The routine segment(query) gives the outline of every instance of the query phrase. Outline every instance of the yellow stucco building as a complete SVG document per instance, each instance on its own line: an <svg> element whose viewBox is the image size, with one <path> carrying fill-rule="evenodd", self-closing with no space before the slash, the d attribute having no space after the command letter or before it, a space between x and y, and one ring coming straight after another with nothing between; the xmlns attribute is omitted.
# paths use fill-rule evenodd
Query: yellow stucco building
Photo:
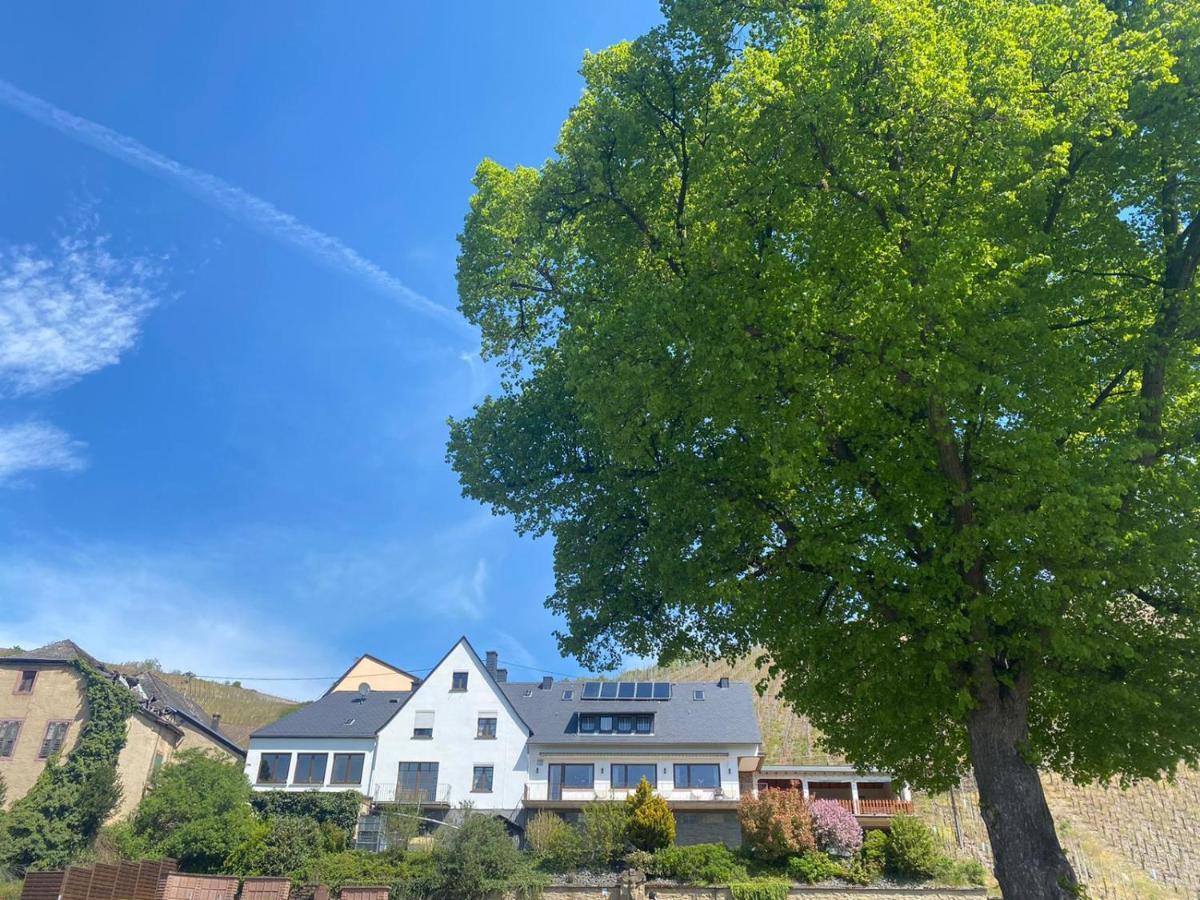
<svg viewBox="0 0 1200 900"><path fill-rule="evenodd" d="M181 750L196 747L210 750L241 762L246 751L221 730L218 716L211 716L150 671L128 676L113 672L67 639L12 656L0 657L0 774L7 786L7 802L10 806L30 789L52 756L70 754L88 717L83 679L72 663L81 658L134 693L139 705L128 721L127 742L119 757L118 772L123 796L111 818L121 818L136 807L156 770Z"/></svg>

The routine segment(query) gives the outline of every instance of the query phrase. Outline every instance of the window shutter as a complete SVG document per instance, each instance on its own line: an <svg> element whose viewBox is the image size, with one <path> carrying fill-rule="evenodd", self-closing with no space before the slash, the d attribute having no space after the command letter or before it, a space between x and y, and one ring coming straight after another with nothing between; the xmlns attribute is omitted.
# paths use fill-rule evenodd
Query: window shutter
<svg viewBox="0 0 1200 900"><path fill-rule="evenodd" d="M415 715L414 729L432 729L434 726L434 711L417 711Z"/></svg>

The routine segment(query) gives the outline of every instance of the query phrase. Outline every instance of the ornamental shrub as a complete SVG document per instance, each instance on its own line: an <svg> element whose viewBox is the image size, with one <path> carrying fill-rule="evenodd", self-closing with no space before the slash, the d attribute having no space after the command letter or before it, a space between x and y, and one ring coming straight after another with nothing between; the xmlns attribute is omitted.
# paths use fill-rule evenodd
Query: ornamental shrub
<svg viewBox="0 0 1200 900"><path fill-rule="evenodd" d="M843 869L837 862L824 853L816 850L809 850L799 857L793 857L788 860L787 870L790 877L796 880L811 884L819 883L839 877L843 874Z"/></svg>
<svg viewBox="0 0 1200 900"><path fill-rule="evenodd" d="M756 797L744 796L739 805L739 818L742 826L744 845L748 853L763 860L781 860L791 856L799 856L816 847L809 804L800 791L782 790L767 790Z"/></svg>
<svg viewBox="0 0 1200 900"><path fill-rule="evenodd" d="M629 814L624 803L609 801L585 803L581 811L579 828L584 854L583 862L589 867L595 869L607 868L616 862L628 847Z"/></svg>
<svg viewBox="0 0 1200 900"><path fill-rule="evenodd" d="M889 836L887 832L882 830L871 830L865 834L859 856L864 868L876 878L882 874L886 866L889 842Z"/></svg>
<svg viewBox="0 0 1200 900"><path fill-rule="evenodd" d="M545 878L532 870L527 857L518 850L504 825L499 819L467 809L459 828L442 828L433 852L433 872L428 884L423 886L428 896L442 900L483 900L493 894L510 893L525 897L545 883Z"/></svg>
<svg viewBox="0 0 1200 900"><path fill-rule="evenodd" d="M297 880L305 883L326 885L335 893L345 885L362 884L396 885L408 877L410 865L403 851L389 851L381 853L352 850L336 853L324 853L313 859L299 872Z"/></svg>
<svg viewBox="0 0 1200 900"><path fill-rule="evenodd" d="M629 841L635 848L652 851L673 844L676 836L676 825L675 820L664 798L654 793L647 780L643 778L636 789L626 800L626 808L628 815L627 835Z"/></svg>
<svg viewBox="0 0 1200 900"><path fill-rule="evenodd" d="M964 860L956 859L943 855L936 865L933 877L940 883L956 886L984 885L986 881L986 869L976 860Z"/></svg>
<svg viewBox="0 0 1200 900"><path fill-rule="evenodd" d="M943 856L935 836L926 823L912 816L900 815L892 818L887 848L887 870L897 875L908 877L928 878L934 875Z"/></svg>
<svg viewBox="0 0 1200 900"><path fill-rule="evenodd" d="M790 885L787 881L772 879L758 879L747 882L733 883L729 885L733 900L786 900L790 892Z"/></svg>
<svg viewBox="0 0 1200 900"><path fill-rule="evenodd" d="M570 872L575 870L583 863L585 854L583 839L576 829L552 812L541 811L527 823L525 834L529 846L542 868L552 872Z"/></svg>
<svg viewBox="0 0 1200 900"><path fill-rule="evenodd" d="M843 858L847 858L858 852L863 842L863 831L853 814L833 800L818 800L811 804L812 824L813 833L818 849L832 856Z"/></svg>
<svg viewBox="0 0 1200 900"><path fill-rule="evenodd" d="M671 879L686 883L705 884L727 884L749 878L746 869L733 852L723 844L701 844L685 846L672 846L659 849L653 855L653 860L647 868L647 874Z"/></svg>

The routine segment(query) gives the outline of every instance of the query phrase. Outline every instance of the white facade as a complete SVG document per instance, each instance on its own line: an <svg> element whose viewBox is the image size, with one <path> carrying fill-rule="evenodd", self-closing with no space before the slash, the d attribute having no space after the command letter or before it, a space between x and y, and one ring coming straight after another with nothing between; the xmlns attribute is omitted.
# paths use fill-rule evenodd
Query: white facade
<svg viewBox="0 0 1200 900"><path fill-rule="evenodd" d="M371 798L381 801L406 798L400 763L437 763L436 786L432 801L457 806L467 801L479 809L514 811L521 805L528 769L527 744L529 731L466 640L460 640L439 665L424 679L399 713L380 730L371 787ZM491 767L491 790L476 790L475 768ZM479 719L495 719L495 737L480 736ZM465 673L465 689L456 688L455 673ZM415 731L419 728L431 729L431 737Z"/></svg>
<svg viewBox="0 0 1200 900"><path fill-rule="evenodd" d="M245 765L246 776L256 790L310 790L333 791L356 790L366 794L368 790L375 753L376 743L374 738L283 738L261 737L251 739ZM360 782L333 782L335 754L363 754L362 775ZM289 754L286 782L259 782L260 766L264 754ZM296 782L301 754L322 754L326 756L322 783Z"/></svg>

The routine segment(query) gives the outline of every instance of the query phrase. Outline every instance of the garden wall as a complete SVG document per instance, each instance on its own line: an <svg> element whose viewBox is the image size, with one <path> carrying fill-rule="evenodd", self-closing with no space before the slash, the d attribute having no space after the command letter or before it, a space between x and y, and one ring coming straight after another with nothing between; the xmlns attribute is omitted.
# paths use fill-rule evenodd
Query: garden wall
<svg viewBox="0 0 1200 900"><path fill-rule="evenodd" d="M607 888L576 886L551 886L542 891L542 900L732 900L732 893L725 887L692 887L675 885L649 883L643 886ZM805 900L984 900L987 896L985 888L941 888L919 889L847 887L809 887L792 889L788 896Z"/></svg>

